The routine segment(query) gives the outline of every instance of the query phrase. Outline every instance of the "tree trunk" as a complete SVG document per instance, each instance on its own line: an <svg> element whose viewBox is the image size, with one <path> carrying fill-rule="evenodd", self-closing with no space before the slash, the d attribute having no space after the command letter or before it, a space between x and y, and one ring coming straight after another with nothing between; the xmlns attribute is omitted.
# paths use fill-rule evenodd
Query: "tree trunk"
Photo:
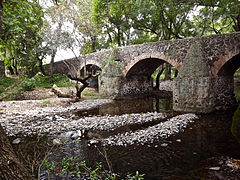
<svg viewBox="0 0 240 180"><path fill-rule="evenodd" d="M96 36L92 36L91 39L91 50L92 52L96 52L97 39Z"/></svg>
<svg viewBox="0 0 240 180"><path fill-rule="evenodd" d="M53 75L53 71L54 61L57 51L57 49L53 49L52 52L50 64L50 74L51 78Z"/></svg>
<svg viewBox="0 0 240 180"><path fill-rule="evenodd" d="M240 15L236 16L235 18L236 22L235 20L234 30L237 32L240 31Z"/></svg>
<svg viewBox="0 0 240 180"><path fill-rule="evenodd" d="M2 39L3 33L3 27L2 29L3 21L3 0L0 0L0 39Z"/></svg>
<svg viewBox="0 0 240 180"><path fill-rule="evenodd" d="M18 72L17 64L16 66L15 61L12 66L14 70L15 75L16 75L20 74Z"/></svg>
<svg viewBox="0 0 240 180"><path fill-rule="evenodd" d="M17 158L7 137L6 136L0 124L0 179L3 180L32 180L34 179L26 169L20 162Z"/></svg>
<svg viewBox="0 0 240 180"><path fill-rule="evenodd" d="M165 78L164 79L166 80L170 80L171 78L171 65L166 63L165 68Z"/></svg>
<svg viewBox="0 0 240 180"><path fill-rule="evenodd" d="M39 68L40 72L44 75L46 75L43 65L42 59L38 59L39 64Z"/></svg>
<svg viewBox="0 0 240 180"><path fill-rule="evenodd" d="M81 99L81 94L83 90L87 87L88 87L88 83L86 82L82 84L84 85L79 86L78 82L77 81L75 88L76 86L76 97L80 99Z"/></svg>
<svg viewBox="0 0 240 180"><path fill-rule="evenodd" d="M71 94L64 93L61 89L54 84L51 89L51 91L59 97L66 98L73 98L73 95Z"/></svg>
<svg viewBox="0 0 240 180"><path fill-rule="evenodd" d="M76 97L80 99L81 99L81 94L84 89L89 86L89 83L86 81L90 78L95 77L97 77L92 75L93 74L88 74L88 76L84 78L81 78L73 77L70 75L67 76L72 80L77 81L75 86L76 90ZM81 84L83 85L79 86L79 82L83 83Z"/></svg>
<svg viewBox="0 0 240 180"><path fill-rule="evenodd" d="M121 44L121 32L120 27L117 27L117 39L118 45L120 48Z"/></svg>
<svg viewBox="0 0 240 180"><path fill-rule="evenodd" d="M12 67L13 66L9 66L7 67L10 73L10 75L14 75L14 71Z"/></svg>
<svg viewBox="0 0 240 180"><path fill-rule="evenodd" d="M160 77L162 74L164 70L163 65L161 65L161 70L159 70L159 71L156 78L156 87L155 85L154 89L159 90L160 84Z"/></svg>

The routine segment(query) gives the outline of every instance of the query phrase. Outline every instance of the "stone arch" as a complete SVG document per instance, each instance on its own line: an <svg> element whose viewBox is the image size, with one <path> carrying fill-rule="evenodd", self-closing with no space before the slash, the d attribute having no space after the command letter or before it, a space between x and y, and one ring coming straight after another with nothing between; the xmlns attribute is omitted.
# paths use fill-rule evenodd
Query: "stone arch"
<svg viewBox="0 0 240 180"><path fill-rule="evenodd" d="M221 75L226 75L226 72L229 75L233 75L236 70L240 67L240 45L230 51L223 53L226 55L221 55L219 56L217 61L214 62L212 67L211 69L212 73L214 76Z"/></svg>
<svg viewBox="0 0 240 180"><path fill-rule="evenodd" d="M101 65L100 61L95 60L91 59L86 59L88 60L82 60L81 66L80 69L81 69L85 66L90 65L94 65L100 67L101 67Z"/></svg>
<svg viewBox="0 0 240 180"><path fill-rule="evenodd" d="M129 73L134 67L135 66L140 63L144 61L146 62L146 66L150 68L155 70L157 67L161 65L160 61L163 62L163 61L168 63L170 64L178 70L180 69L182 64L169 58L168 57L161 54L154 54L156 55L148 54L146 54L138 56L131 60L125 62L130 62L125 67L123 71L124 76L127 77ZM149 67L152 66L148 63L152 63L153 66L155 60L156 62L156 63L154 67Z"/></svg>
<svg viewBox="0 0 240 180"><path fill-rule="evenodd" d="M98 76L100 73L101 75L102 69L100 67L94 64L85 64L87 65L83 66L82 67L80 70L80 77L84 77L85 78L89 76L87 75L94 75L87 80L87 81L89 85L87 86L93 88L94 88L98 90L99 89Z"/></svg>
<svg viewBox="0 0 240 180"><path fill-rule="evenodd" d="M233 76L233 75L235 72L240 66L240 53L236 55L226 61L221 67L218 71L217 75L220 76Z"/></svg>
<svg viewBox="0 0 240 180"><path fill-rule="evenodd" d="M229 58L224 57L227 59L221 59L221 66L219 66L218 71L215 72L217 73L215 76L215 92L217 92L216 94L215 105L216 109L226 109L234 106L235 104L236 106L236 99L234 93L234 74L239 67L240 69L240 53L236 54L230 53L228 53L232 55L230 56L231 55L226 56Z"/></svg>
<svg viewBox="0 0 240 180"><path fill-rule="evenodd" d="M84 69L86 66L86 71L89 72L91 71L91 73L95 74L99 71L102 71L102 69L98 66L94 64L85 64L87 65L83 66L82 67L80 70L81 76L85 75L84 74Z"/></svg>

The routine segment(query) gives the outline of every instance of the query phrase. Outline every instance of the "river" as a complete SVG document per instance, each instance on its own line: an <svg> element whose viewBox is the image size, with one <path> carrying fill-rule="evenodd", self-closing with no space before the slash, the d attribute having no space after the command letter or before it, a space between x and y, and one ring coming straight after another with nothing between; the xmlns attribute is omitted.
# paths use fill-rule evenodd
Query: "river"
<svg viewBox="0 0 240 180"><path fill-rule="evenodd" d="M199 115L199 119L185 129L185 131L166 139L145 145L133 145L124 147L120 146L107 146L103 148L102 146L89 146L88 142L89 138L84 138L78 141L70 140L59 146L52 146L52 142L53 138L48 136L39 136L23 137L22 142L14 147L19 156L30 166L32 166L34 174L38 173L38 169L34 169L34 165L36 168L44 157L52 161L60 161L65 157L76 157L80 160L85 160L89 165L93 165L97 161L101 161L107 168L106 155L111 164L113 171L122 174L139 172L145 175L145 179L196 179L196 175L192 172L202 167L202 162L208 158L225 156L240 159L240 107L236 110L223 111L205 115ZM135 113L156 112L162 112L172 116L178 114L172 111L172 103L170 99L147 98L145 99L121 100L92 109L88 110L75 112L78 117L86 116L117 115ZM142 126L127 126L119 130L120 132L132 129L143 129L154 124L147 123ZM93 132L90 136L108 136L108 133ZM46 173L40 171L41 179L46 179ZM62 179L58 176L52 176L52 179ZM106 151L105 157L102 153ZM201 174L198 174L199 178L201 178Z"/></svg>

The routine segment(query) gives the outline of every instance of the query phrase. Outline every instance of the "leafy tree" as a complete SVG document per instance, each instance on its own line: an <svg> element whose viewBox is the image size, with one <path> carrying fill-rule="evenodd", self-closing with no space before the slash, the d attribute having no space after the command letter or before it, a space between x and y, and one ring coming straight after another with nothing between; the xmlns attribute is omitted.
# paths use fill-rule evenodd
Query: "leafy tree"
<svg viewBox="0 0 240 180"><path fill-rule="evenodd" d="M18 67L21 67L22 71L24 71L28 74L32 74L37 63L37 54L36 49L40 46L41 42L41 36L40 32L42 24L42 20L43 14L42 9L36 0L30 2L26 0L20 1L12 0L2 2L3 8L3 12L4 16L2 29L1 34L2 32L2 37L0 41L0 46L1 50L2 58L6 63L14 67L16 75L18 72Z"/></svg>
<svg viewBox="0 0 240 180"><path fill-rule="evenodd" d="M131 31L131 26L132 22L131 17L132 13L131 13L134 9L132 0L115 0L111 1L105 0L94 0L94 12L93 16L94 20L103 31L103 33L107 35L107 45L111 45L111 44L115 43L119 46L129 44L129 40Z"/></svg>
<svg viewBox="0 0 240 180"><path fill-rule="evenodd" d="M199 13L199 14L194 17L194 19L195 31L197 31L199 35L205 35L216 34L227 33L231 32L238 31L240 30L240 11L239 13L240 4L238 0L232 0L228 1L220 0L212 0L210 1L203 1L201 2L196 5L200 8Z"/></svg>

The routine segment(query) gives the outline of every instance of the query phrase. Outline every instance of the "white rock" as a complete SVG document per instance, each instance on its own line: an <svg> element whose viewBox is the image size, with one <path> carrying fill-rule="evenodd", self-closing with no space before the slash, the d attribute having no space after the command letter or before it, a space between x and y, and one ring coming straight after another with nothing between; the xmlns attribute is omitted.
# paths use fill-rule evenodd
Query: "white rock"
<svg viewBox="0 0 240 180"><path fill-rule="evenodd" d="M163 143L162 142L161 147L167 147L169 145L167 143Z"/></svg>
<svg viewBox="0 0 240 180"><path fill-rule="evenodd" d="M12 144L18 144L22 141L20 140L22 139L18 138L14 140L13 139Z"/></svg>
<svg viewBox="0 0 240 180"><path fill-rule="evenodd" d="M220 167L210 167L209 170L219 171L220 169Z"/></svg>
<svg viewBox="0 0 240 180"><path fill-rule="evenodd" d="M53 139L53 145L61 145L62 143L60 139Z"/></svg>

